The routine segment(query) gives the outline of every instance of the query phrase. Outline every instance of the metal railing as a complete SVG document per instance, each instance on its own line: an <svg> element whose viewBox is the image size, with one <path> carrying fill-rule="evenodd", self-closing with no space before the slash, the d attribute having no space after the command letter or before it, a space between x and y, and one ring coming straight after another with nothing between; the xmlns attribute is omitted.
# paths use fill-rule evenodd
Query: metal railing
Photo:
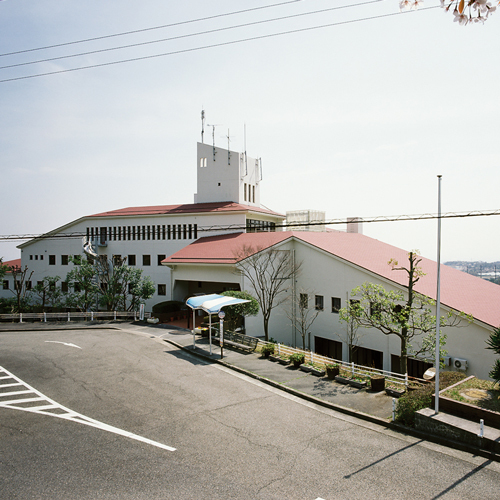
<svg viewBox="0 0 500 500"><path fill-rule="evenodd" d="M22 323L25 321L39 321L43 322L52 321L65 321L69 322L73 320L77 321L79 320L92 321L100 319L111 319L115 320L120 319L132 319L137 320L139 317L139 311L120 312L116 311L102 311L96 312L91 311L87 312L70 312L48 313L22 313L0 314L0 321L9 321ZM151 317L151 312L144 312L144 319Z"/></svg>

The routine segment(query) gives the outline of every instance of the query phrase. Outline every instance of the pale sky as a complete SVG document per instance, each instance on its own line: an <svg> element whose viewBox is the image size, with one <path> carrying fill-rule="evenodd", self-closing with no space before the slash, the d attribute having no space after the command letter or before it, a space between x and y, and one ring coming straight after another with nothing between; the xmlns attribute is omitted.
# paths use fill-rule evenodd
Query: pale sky
<svg viewBox="0 0 500 500"><path fill-rule="evenodd" d="M207 124L216 124L215 145L226 148L229 128L232 150L244 150L244 125L248 156L262 158L261 202L275 211L310 209L325 211L327 219L437 213L437 174L442 174L442 213L499 209L500 163L500 101L497 94L500 77L500 10L482 25L459 26L450 14L437 7L440 0L425 1L424 10L400 15L398 0L385 0L355 7L119 50L11 68L0 69L0 80L179 51L339 22L334 26L113 65L0 83L0 164L3 181L1 234L39 234L89 214L131 206L192 203L196 185L196 144L201 137L201 110L205 108ZM0 54L165 25L277 3L281 0L182 0L106 0L0 0ZM0 56L2 66L184 35L262 20L358 3L353 0L302 0L267 9L58 48ZM500 216L443 220L442 260L500 260ZM424 256L436 260L437 222L365 223L364 234L407 250L419 249ZM0 242L0 256L7 260L20 257L15 243ZM386 14L397 15L351 23L344 22ZM212 143L211 129L206 128L205 142Z"/></svg>

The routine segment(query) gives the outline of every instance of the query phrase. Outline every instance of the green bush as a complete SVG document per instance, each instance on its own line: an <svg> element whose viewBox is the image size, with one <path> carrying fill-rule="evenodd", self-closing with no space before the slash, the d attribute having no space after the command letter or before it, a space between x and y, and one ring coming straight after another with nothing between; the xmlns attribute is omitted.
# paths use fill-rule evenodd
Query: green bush
<svg viewBox="0 0 500 500"><path fill-rule="evenodd" d="M261 353L264 355L268 354L266 355L274 354L275 350L275 344L273 343L268 343L261 347Z"/></svg>
<svg viewBox="0 0 500 500"><path fill-rule="evenodd" d="M300 364L304 363L305 359L305 355L302 353L294 353L289 356L289 359L292 363L296 364Z"/></svg>
<svg viewBox="0 0 500 500"><path fill-rule="evenodd" d="M421 409L431 407L432 403L432 396L435 390L435 384L431 383L416 390L412 391L406 393L398 399L396 410L396 421L410 427L414 427L415 423L415 413ZM465 373L459 372L446 371L440 373L440 391L458 382L466 377Z"/></svg>

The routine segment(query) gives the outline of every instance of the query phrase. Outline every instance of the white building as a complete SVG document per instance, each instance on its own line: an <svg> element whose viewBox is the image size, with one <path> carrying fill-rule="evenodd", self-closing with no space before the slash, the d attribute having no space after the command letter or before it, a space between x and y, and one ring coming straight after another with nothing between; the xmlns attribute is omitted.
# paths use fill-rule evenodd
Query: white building
<svg viewBox="0 0 500 500"><path fill-rule="evenodd" d="M261 161L239 153L198 143L197 150L197 191L193 204L137 207L131 207L85 216L20 245L22 267L27 266L33 273L31 280L32 287L46 276L60 276L64 290L68 290L68 284L63 281L73 265L70 261L69 256L83 255L82 238L86 237L92 244L94 251L99 255L106 255L111 261L115 256L126 257L127 265L140 267L156 284L156 294L145 304L148 311L154 304L171 299L170 270L161 265L161 261L200 237L236 231L273 231L284 221L285 216L260 207ZM3 297L12 297L13 284L11 276L6 275L1 292Z"/></svg>
<svg viewBox="0 0 500 500"><path fill-rule="evenodd" d="M349 232L336 231L316 232L299 231L293 232L286 231L263 234L232 234L200 239L166 259L164 263L171 268L171 286L174 299L182 300L192 288L192 284L196 279L217 289L217 281L253 293L251 286L237 270L238 263L243 260L241 249L253 247L255 253L277 250L292 252L296 263L301 263L301 269L290 283L288 291L290 296L306 292L309 296L309 305L320 311L310 330L310 336L305 343L312 351L338 359L348 360L348 346L346 338L346 324L339 321L338 309L344 306L354 288L367 282L383 285L387 289L406 291L408 277L405 271L396 271L387 263L391 259L398 259L400 266L408 263L408 252L352 231L357 227L352 225ZM486 379L495 359L495 354L486 348L485 342L494 328L500 326L500 286L443 265L441 269L441 291L442 315L449 311L462 311L474 317L473 324L465 322L461 328L444 328L447 335L448 369L459 369ZM374 329L361 329L362 336L357 355L357 363L398 372L400 348L399 338L393 335L387 336ZM271 312L270 336L280 342L302 347L302 339L294 329L286 311L292 306L290 301ZM426 274L416 283L416 291L434 299L436 295L436 262L423 258L419 265ZM246 320L247 334L255 336L264 335L262 315ZM421 374L427 365L415 359L409 366L411 374Z"/></svg>

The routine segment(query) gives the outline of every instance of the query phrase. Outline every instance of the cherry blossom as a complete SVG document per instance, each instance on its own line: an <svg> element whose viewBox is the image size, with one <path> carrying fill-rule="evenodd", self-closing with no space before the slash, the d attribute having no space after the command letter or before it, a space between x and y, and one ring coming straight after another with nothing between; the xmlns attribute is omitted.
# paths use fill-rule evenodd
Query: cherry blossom
<svg viewBox="0 0 500 500"><path fill-rule="evenodd" d="M495 11L500 2L500 0L440 0L441 6L446 12L452 11L454 18L454 22L457 22L461 25L466 25L470 23L484 23L487 18ZM400 0L400 10L404 10L417 9L419 5L424 2L421 0Z"/></svg>

